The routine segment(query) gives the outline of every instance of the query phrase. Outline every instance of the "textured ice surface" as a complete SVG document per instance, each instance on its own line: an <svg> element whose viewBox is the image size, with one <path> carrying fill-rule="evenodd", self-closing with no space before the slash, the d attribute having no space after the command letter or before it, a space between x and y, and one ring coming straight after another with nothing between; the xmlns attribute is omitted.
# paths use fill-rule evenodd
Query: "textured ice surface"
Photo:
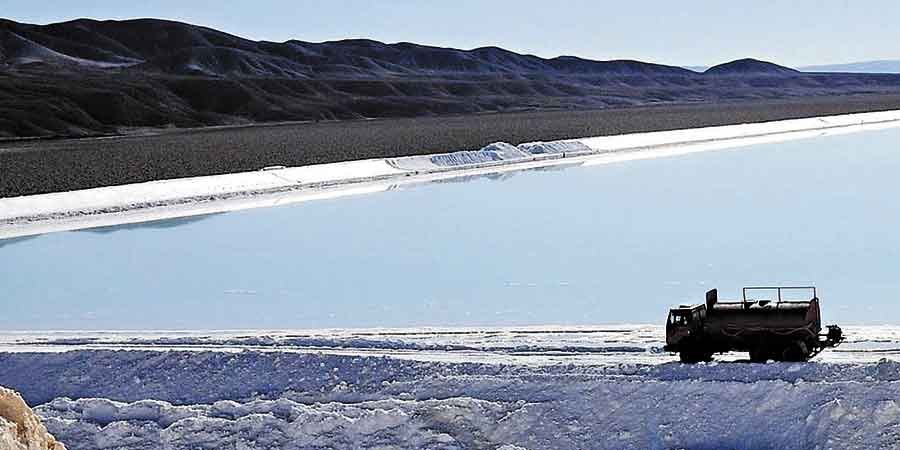
<svg viewBox="0 0 900 450"><path fill-rule="evenodd" d="M850 340L842 352L828 351L814 362L755 364L732 362L743 355L726 355L709 364L683 365L656 350L662 328L649 325L586 328L539 327L508 329L323 330L319 331L144 333L22 333L2 335L8 347L55 351L0 353L0 382L19 390L45 420L50 431L72 448L189 449L425 448L624 449L715 448L755 449L818 448L850 449L891 448L900 438L900 363L881 357L896 358L899 329L895 327L847 327ZM595 353L578 350L614 345L633 350Z"/></svg>

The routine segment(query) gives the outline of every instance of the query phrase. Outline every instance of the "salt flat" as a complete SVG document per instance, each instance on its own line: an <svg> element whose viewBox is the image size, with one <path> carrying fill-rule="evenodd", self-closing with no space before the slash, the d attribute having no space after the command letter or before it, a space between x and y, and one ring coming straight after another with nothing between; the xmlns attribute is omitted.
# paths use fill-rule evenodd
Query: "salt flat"
<svg viewBox="0 0 900 450"><path fill-rule="evenodd" d="M900 327L847 327L848 343L807 363L739 363L740 355L725 355L712 363L685 366L659 350L663 331L658 325L592 327L454 328L355 330L283 330L228 332L22 332L2 334L4 353L0 353L0 383L18 389L44 419L51 432L74 449L99 449L126 445L129 449L304 448L455 448L598 449L729 448L887 448L900 437L900 407L894 397L900 378Z"/></svg>
<svg viewBox="0 0 900 450"><path fill-rule="evenodd" d="M619 365L623 363L662 364L677 361L677 356L662 351L665 335L663 325L641 325L482 327L448 327L359 329L202 331L118 331L0 332L0 351L11 353L58 353L87 350L121 350L219 352L231 353L247 351L324 354L387 357L420 361L447 362L503 363L539 366L559 364ZM822 353L814 360L827 363L871 363L887 359L900 361L900 326L844 326L847 341L837 348ZM746 354L730 353L717 356L717 360L732 362L746 360Z"/></svg>

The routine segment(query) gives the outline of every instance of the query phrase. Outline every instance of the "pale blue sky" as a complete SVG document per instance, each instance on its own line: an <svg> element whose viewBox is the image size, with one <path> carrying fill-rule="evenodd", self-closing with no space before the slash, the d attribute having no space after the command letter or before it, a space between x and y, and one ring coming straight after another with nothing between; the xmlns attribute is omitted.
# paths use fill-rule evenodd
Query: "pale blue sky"
<svg viewBox="0 0 900 450"><path fill-rule="evenodd" d="M31 23L50 23L79 17L108 18L160 17L205 25L249 38L282 41L292 38L311 41L364 37L390 42L406 41L463 48L494 45L547 57L570 54L597 59L631 58L678 65L709 65L749 55L793 66L877 59L900 58L900 28L895 25L900 13L900 1L791 0L787 1L762 0L750 2L694 1L498 0L491 1L353 0L312 1L299 0L211 1L170 0L142 1L108 0L55 1L3 0L2 16Z"/></svg>

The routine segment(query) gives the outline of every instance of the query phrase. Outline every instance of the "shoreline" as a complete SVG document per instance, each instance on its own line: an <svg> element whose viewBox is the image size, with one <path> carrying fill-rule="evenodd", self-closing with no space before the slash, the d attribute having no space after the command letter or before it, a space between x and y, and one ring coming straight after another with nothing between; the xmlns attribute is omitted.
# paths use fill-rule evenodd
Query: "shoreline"
<svg viewBox="0 0 900 450"><path fill-rule="evenodd" d="M125 136L0 144L0 198L95 188L160 180L246 172L277 165L291 167L369 159L431 154L464 149L477 149L491 142L520 143L651 132L891 110L900 109L900 95L851 95L843 96L644 106L587 110L543 111L310 123L294 123L224 128L168 129L161 133Z"/></svg>
<svg viewBox="0 0 900 450"><path fill-rule="evenodd" d="M900 127L900 110L881 112L852 114L678 130L591 137L545 142L540 141L513 146L508 144L493 144L481 150L353 161L178 179L0 199L0 239L28 236L53 232L129 224L211 214L392 190L442 180L565 165L592 165L671 156L772 142L895 127Z"/></svg>

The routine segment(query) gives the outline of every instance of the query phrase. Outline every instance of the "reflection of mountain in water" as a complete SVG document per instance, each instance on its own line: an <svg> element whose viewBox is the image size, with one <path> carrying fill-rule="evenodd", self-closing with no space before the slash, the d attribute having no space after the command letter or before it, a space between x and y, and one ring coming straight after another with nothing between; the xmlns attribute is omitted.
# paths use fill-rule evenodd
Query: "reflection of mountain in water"
<svg viewBox="0 0 900 450"><path fill-rule="evenodd" d="M85 229L75 231L82 232L101 233L103 234L129 230L149 228L152 229L166 229L173 228L201 221L211 217L219 215L224 213L215 213L211 214L202 215L180 218L160 220L128 224L117 225Z"/></svg>
<svg viewBox="0 0 900 450"><path fill-rule="evenodd" d="M20 237L5 239L0 240L0 248L3 248L5 246L13 245L24 241L30 239L36 238L38 236L23 236L25 237Z"/></svg>
<svg viewBox="0 0 900 450"><path fill-rule="evenodd" d="M504 181L511 178L516 174L513 172L505 172L503 173L477 174L471 175L463 175L455 177L437 180L430 182L423 182L423 184L435 183L438 184L465 183L477 180Z"/></svg>
<svg viewBox="0 0 900 450"><path fill-rule="evenodd" d="M540 167L528 168L512 171L497 173L492 173L468 175L463 175L456 177L432 181L433 182L425 182L422 184L435 183L464 183L472 181L484 179L497 182L505 181L510 179L518 174L529 172L553 172L565 170L565 169L582 165L582 162L569 163Z"/></svg>

